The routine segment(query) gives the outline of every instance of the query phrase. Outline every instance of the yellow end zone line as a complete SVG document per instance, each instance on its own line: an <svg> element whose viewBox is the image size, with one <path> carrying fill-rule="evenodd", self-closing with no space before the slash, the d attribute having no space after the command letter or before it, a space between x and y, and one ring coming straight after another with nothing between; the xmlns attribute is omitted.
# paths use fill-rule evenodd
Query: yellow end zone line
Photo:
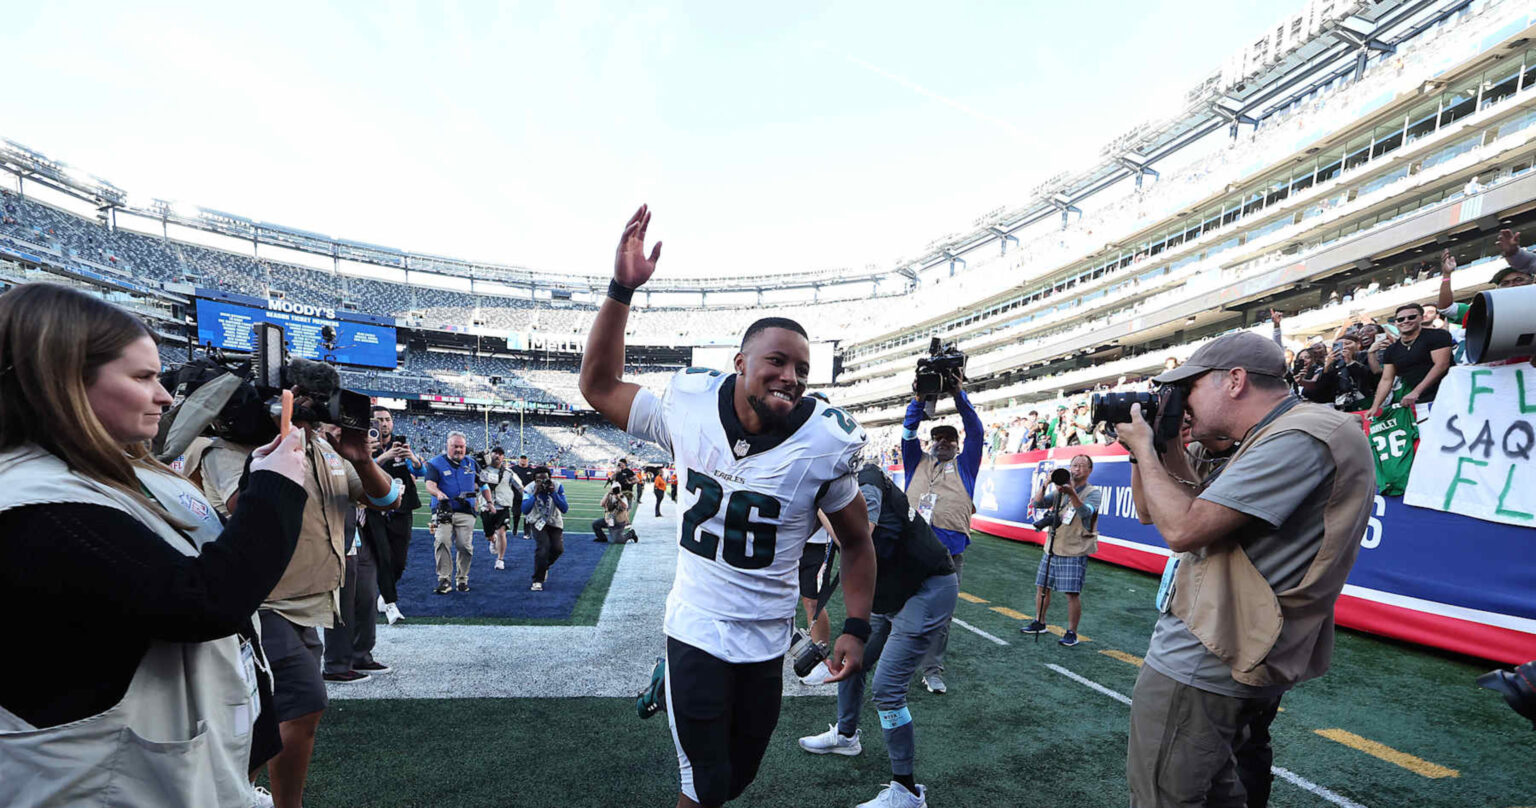
<svg viewBox="0 0 1536 808"><path fill-rule="evenodd" d="M1033 619L1030 615L1017 611L1007 607L997 606L991 606L990 610L1016 620L1023 621L1027 621ZM1048 625L1046 628L1049 633L1059 637L1063 636L1065 632L1065 628L1054 625ZM1079 633L1078 638L1079 642L1092 642L1091 638Z"/></svg>
<svg viewBox="0 0 1536 808"><path fill-rule="evenodd" d="M1110 649L1100 650L1099 653L1117 660L1130 664L1139 668L1143 665L1143 659L1135 655L1122 651Z"/></svg>
<svg viewBox="0 0 1536 808"><path fill-rule="evenodd" d="M1434 779L1459 777L1458 771L1422 759L1338 728L1315 730L1316 734L1374 757L1401 767L1427 778Z"/></svg>

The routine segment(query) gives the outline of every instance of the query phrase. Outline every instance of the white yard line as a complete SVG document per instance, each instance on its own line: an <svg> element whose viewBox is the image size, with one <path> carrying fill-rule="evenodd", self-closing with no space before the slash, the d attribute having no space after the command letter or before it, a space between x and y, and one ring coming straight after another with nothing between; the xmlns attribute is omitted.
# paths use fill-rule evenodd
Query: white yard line
<svg viewBox="0 0 1536 808"><path fill-rule="evenodd" d="M985 631L973 626L958 618L951 618L952 623L960 626L1000 646L1007 646L1009 643Z"/></svg>
<svg viewBox="0 0 1536 808"><path fill-rule="evenodd" d="M1304 778L1286 769L1272 765L1272 772L1280 778L1341 808L1365 808L1365 806ZM1131 702L1130 698L1112 689L1055 664L1046 664L1046 667L1100 693L1129 706Z"/></svg>

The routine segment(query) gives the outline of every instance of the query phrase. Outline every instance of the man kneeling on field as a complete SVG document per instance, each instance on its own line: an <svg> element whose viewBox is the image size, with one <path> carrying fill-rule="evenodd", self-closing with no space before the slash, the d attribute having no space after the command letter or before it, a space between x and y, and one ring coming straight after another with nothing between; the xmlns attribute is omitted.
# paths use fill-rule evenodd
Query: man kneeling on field
<svg viewBox="0 0 1536 808"><path fill-rule="evenodd" d="M878 710L892 769L892 782L874 799L859 808L919 808L926 805L926 788L914 782L915 732L905 699L914 671L950 620L957 602L958 580L950 554L921 516L910 511L906 495L887 478L878 464L867 464L857 476L868 510L878 562L871 621L872 633L864 651L863 671L879 665L874 677L874 701ZM864 676L862 672L838 683L838 722L822 734L800 738L800 747L814 754L858 755L862 750L858 726L864 691Z"/></svg>

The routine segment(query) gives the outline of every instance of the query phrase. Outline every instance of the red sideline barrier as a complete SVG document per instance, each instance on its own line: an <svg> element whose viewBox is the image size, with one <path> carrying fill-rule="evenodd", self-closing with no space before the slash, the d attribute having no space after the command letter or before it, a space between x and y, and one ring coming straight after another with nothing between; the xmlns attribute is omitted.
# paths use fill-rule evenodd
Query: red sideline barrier
<svg viewBox="0 0 1536 808"><path fill-rule="evenodd" d="M1340 596L1335 609L1335 617L1339 626L1487 659L1494 648L1499 661L1517 663L1536 658L1536 635L1379 602L1347 594ZM1101 541L1093 559L1160 575L1168 558L1156 552L1139 550ZM976 515L972 520L973 529L1000 537L1043 545L1045 533Z"/></svg>

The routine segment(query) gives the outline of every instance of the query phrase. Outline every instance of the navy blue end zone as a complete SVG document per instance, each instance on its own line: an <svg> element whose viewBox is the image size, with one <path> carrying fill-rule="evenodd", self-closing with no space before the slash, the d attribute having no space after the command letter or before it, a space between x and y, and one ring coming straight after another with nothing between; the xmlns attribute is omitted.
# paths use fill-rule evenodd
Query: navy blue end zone
<svg viewBox="0 0 1536 808"><path fill-rule="evenodd" d="M481 530L474 531L474 556L469 573L470 592L433 595L437 582L431 533L420 527L413 531L406 571L399 584L399 607L409 622L413 618L499 618L513 620L567 620L610 544L592 542L592 533L565 533L565 552L552 567L543 591L530 591L535 543L509 534L505 570L494 570L495 559Z"/></svg>

